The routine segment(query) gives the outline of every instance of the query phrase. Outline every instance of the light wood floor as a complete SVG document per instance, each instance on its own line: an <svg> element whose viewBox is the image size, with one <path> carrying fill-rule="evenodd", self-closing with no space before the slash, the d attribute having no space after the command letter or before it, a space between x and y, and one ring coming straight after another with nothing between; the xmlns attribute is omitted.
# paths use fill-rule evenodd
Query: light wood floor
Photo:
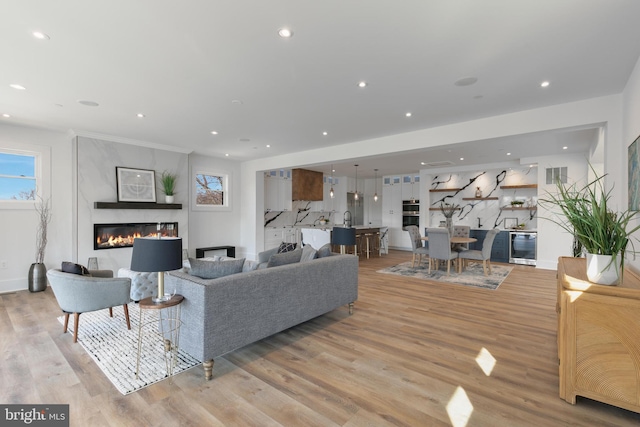
<svg viewBox="0 0 640 427"><path fill-rule="evenodd" d="M61 314L51 290L34 294L24 291L0 296L0 403L70 403L71 426L423 426L639 426L640 415L580 397L575 407L558 398L558 365L556 339L555 272L517 266L497 290L491 291L375 273L378 269L411 259L410 253L394 251L389 255L360 262L359 296L353 317L348 315L347 306L215 360L214 380L204 381L201 366L125 397L115 389L80 346L72 343L72 334L63 334L56 317ZM496 361L489 371L490 360Z"/></svg>

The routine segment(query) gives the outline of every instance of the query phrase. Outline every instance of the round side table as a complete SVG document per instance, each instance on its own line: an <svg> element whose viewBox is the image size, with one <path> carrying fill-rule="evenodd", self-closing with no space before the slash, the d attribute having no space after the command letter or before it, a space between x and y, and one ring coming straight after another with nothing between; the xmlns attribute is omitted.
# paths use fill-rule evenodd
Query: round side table
<svg viewBox="0 0 640 427"><path fill-rule="evenodd" d="M154 302L151 297L140 300L139 305L140 309L140 313L138 337L138 348L136 366L136 379L138 378L140 366L140 357L142 350L142 336L144 326L153 323L158 322L158 329L154 333L163 341L163 354L166 366L168 376L172 376L174 367L177 365L179 344L180 328L182 323L180 319L180 306L184 299L182 295L174 294L170 300L159 302ZM145 312L150 310L157 310L158 316L153 316L153 319L145 321L144 318Z"/></svg>

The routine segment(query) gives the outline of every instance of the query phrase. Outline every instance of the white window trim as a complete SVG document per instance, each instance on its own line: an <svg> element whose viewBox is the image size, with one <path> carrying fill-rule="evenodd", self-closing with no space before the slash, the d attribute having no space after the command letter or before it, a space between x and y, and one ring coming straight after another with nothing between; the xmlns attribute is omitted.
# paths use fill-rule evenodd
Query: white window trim
<svg viewBox="0 0 640 427"><path fill-rule="evenodd" d="M216 211L220 212L232 210L232 200L233 196L231 193L233 176L231 172L224 170L214 170L203 168L193 168L191 175L190 190L191 207L192 211ZM196 176L200 174L224 177L223 181L224 203L223 205L198 205L197 203Z"/></svg>
<svg viewBox="0 0 640 427"><path fill-rule="evenodd" d="M0 151L12 154L34 156L35 158L35 168L34 172L36 180L36 200L0 200L0 210L29 210L34 209L35 203L39 197L45 200L50 199L51 195L51 152L50 147L36 145L6 142L0 142Z"/></svg>

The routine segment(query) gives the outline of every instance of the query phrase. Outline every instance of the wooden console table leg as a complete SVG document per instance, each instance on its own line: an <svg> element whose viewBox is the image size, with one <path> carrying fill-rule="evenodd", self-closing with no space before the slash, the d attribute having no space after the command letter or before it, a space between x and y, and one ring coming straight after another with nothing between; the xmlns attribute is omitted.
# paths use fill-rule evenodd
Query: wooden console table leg
<svg viewBox="0 0 640 427"><path fill-rule="evenodd" d="M203 362L203 366L205 373L205 379L207 380L211 380L213 375L212 370L213 372L214 360L212 359Z"/></svg>

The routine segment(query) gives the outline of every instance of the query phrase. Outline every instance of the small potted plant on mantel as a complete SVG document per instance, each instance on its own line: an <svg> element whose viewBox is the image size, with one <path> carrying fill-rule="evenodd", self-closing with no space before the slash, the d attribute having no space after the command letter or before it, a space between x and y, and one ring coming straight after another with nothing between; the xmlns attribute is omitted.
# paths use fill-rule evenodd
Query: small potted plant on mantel
<svg viewBox="0 0 640 427"><path fill-rule="evenodd" d="M174 201L175 188L177 177L177 175L164 170L161 175L160 181L161 181L163 191L165 195L165 203L173 203Z"/></svg>
<svg viewBox="0 0 640 427"><path fill-rule="evenodd" d="M540 200L540 204L546 207L550 212L553 207L560 208L564 218L555 213L555 218L548 218L568 232L573 235L578 244L586 251L587 265L587 277L592 282L605 285L615 285L621 282L625 256L628 244L632 243L630 253L636 254L631 235L640 229L640 225L627 229L630 221L635 216L636 212L628 210L621 212L615 212L609 208L608 204L611 197L611 190L605 190L603 180L605 175L596 178L580 189L574 184L567 186L558 180L556 184L557 194L548 193L548 198Z"/></svg>

